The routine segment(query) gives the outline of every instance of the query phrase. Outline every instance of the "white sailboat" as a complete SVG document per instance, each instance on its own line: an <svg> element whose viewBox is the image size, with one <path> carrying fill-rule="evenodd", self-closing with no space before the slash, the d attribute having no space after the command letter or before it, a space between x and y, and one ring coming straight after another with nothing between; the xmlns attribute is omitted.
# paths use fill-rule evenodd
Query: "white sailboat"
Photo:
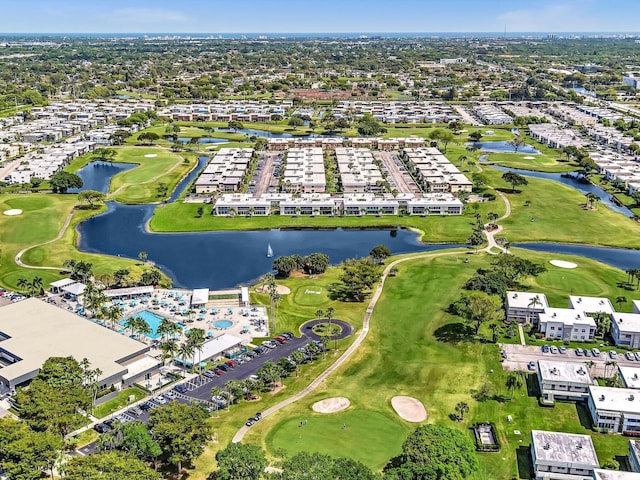
<svg viewBox="0 0 640 480"><path fill-rule="evenodd" d="M268 244L268 247L266 256L269 258L273 257L273 252L272 248L270 244Z"/></svg>

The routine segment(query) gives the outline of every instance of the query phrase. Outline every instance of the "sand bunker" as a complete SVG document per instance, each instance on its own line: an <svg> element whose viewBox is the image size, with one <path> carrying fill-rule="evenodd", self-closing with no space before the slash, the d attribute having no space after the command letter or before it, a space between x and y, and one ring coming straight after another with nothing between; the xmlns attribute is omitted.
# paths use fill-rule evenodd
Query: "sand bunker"
<svg viewBox="0 0 640 480"><path fill-rule="evenodd" d="M281 295L287 295L291 293L291 292L290 288L282 285L277 285L276 288L277 293ZM266 286L267 285L256 288L256 292L263 293L267 293L268 289Z"/></svg>
<svg viewBox="0 0 640 480"><path fill-rule="evenodd" d="M550 260L550 263L555 266L561 268L570 269L574 269L578 267L579 266L575 263L561 260L557 260L553 259L555 260Z"/></svg>
<svg viewBox="0 0 640 480"><path fill-rule="evenodd" d="M314 403L312 407L313 411L319 413L333 413L341 411L347 409L350 405L350 400L344 397L335 397L333 398L328 398L324 400Z"/></svg>
<svg viewBox="0 0 640 480"><path fill-rule="evenodd" d="M11 209L3 212L4 215L10 216L14 216L22 214L24 212L20 209Z"/></svg>
<svg viewBox="0 0 640 480"><path fill-rule="evenodd" d="M147 158L153 158L157 157L157 154L145 154L144 157Z"/></svg>
<svg viewBox="0 0 640 480"><path fill-rule="evenodd" d="M535 159L535 157L529 156L524 156L526 157L522 157L526 160L531 160Z"/></svg>
<svg viewBox="0 0 640 480"><path fill-rule="evenodd" d="M422 403L418 400L412 397L404 396L394 396L391 401L392 406L398 415L403 419L410 422L424 422L427 418L427 413Z"/></svg>

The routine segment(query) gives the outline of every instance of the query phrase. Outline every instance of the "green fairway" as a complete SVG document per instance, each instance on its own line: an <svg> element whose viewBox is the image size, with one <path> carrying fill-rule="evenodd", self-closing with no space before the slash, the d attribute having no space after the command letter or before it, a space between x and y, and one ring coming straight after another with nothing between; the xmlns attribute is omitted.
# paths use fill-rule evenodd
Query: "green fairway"
<svg viewBox="0 0 640 480"><path fill-rule="evenodd" d="M138 167L119 173L112 178L109 191L112 199L122 203L133 204L156 202L167 199L177 184L195 165L195 161L192 156L184 157L161 148L141 147L127 147L118 149L116 161L124 163L137 163ZM166 193L159 193L157 187L161 183L167 186Z"/></svg>
<svg viewBox="0 0 640 480"><path fill-rule="evenodd" d="M316 452L333 455L340 451L340 456L349 457L380 469L388 462L390 456L402 453L399 447L411 430L407 425L399 424L390 414L367 410L353 409L331 414L318 414L311 411L307 414L296 415L286 419L271 430L266 441L276 449L282 449L290 455L303 451ZM396 447L391 451L390 446Z"/></svg>
<svg viewBox="0 0 640 480"><path fill-rule="evenodd" d="M332 301L327 296L326 288L320 285L315 285L311 284L298 287L293 293L295 302L300 305L309 306L315 306L321 308L323 308Z"/></svg>
<svg viewBox="0 0 640 480"><path fill-rule="evenodd" d="M376 469L385 463L376 453L370 456L340 444L332 434L298 433L299 420L306 418L315 426L316 414L309 413L312 403L328 397L346 396L353 404L346 412L322 421L322 429L330 431L340 424L339 416L354 415L357 411L364 417L371 415L373 419L361 436L374 439L380 427L375 424L380 414L405 429L413 428L394 414L389 400L396 395L410 395L422 401L428 413L428 422L448 425L466 432L471 423L488 420L496 423L502 447L500 454L479 454L480 471L472 478L506 480L518 475L517 458L519 448L529 446L531 429L541 429L592 434L599 457L606 459L626 453L626 438L592 433L583 413L572 403L557 403L554 408L539 407L536 398L523 389L510 401L510 393L505 386L506 374L499 363L498 346L487 341L475 341L464 335L459 319L444 310L458 296L461 286L477 269L487 265L490 258L485 255L473 256L469 264L464 263L462 255L413 260L398 265L398 276L387 279L383 294L374 312L368 337L351 359L314 392L302 400L279 411L252 428L245 441L263 445L274 458L284 451L289 454L307 448L337 456L352 455ZM532 289L548 294L552 305L565 305L571 290L564 290L572 282L575 294L582 294L581 289L615 298L621 291L615 284L627 277L619 270L586 259L516 250L517 254L548 265L549 271L528 282ZM580 266L571 272L571 281L558 269L547 264L553 258L579 262ZM459 401L466 402L471 409L462 423L448 418ZM404 437L388 437L386 444L387 459L398 453ZM489 392L487 400L473 396L484 384ZM486 340L491 335L486 324L480 332Z"/></svg>

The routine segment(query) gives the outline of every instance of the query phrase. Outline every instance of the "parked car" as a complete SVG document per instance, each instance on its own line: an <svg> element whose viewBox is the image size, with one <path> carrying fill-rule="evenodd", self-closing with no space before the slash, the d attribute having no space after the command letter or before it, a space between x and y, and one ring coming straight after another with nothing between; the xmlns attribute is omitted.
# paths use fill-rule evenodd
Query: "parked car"
<svg viewBox="0 0 640 480"><path fill-rule="evenodd" d="M254 417L255 420L258 421L262 419L262 414L261 412L257 412Z"/></svg>
<svg viewBox="0 0 640 480"><path fill-rule="evenodd" d="M100 434L108 432L110 429L108 426L103 423L99 423L95 425L94 425L93 429L98 433L100 433Z"/></svg>
<svg viewBox="0 0 640 480"><path fill-rule="evenodd" d="M144 411L149 411L152 407L150 403L149 402L145 402L140 405L140 409Z"/></svg>
<svg viewBox="0 0 640 480"><path fill-rule="evenodd" d="M584 351L584 355L587 357L592 357L593 355L592 351L589 349L585 349Z"/></svg>
<svg viewBox="0 0 640 480"><path fill-rule="evenodd" d="M212 370L207 370L203 372L203 375L208 378L215 378L216 375L215 374Z"/></svg>
<svg viewBox="0 0 640 480"><path fill-rule="evenodd" d="M286 343L287 339L283 336L277 336L272 339L282 344Z"/></svg>
<svg viewBox="0 0 640 480"><path fill-rule="evenodd" d="M634 352L634 354L636 361L640 361L640 352Z"/></svg>
<svg viewBox="0 0 640 480"><path fill-rule="evenodd" d="M528 365L528 369L531 370L535 370L536 366L536 362L534 361L529 361Z"/></svg>
<svg viewBox="0 0 640 480"><path fill-rule="evenodd" d="M575 352L577 356L583 356L584 354L584 350L582 348L578 347L579 348L576 348Z"/></svg>
<svg viewBox="0 0 640 480"><path fill-rule="evenodd" d="M601 353L599 349L597 348L592 348L592 350L591 350L594 356L595 357L599 357Z"/></svg>
<svg viewBox="0 0 640 480"><path fill-rule="evenodd" d="M294 336L293 332L290 332L288 331L281 334L281 335L286 337L286 338L290 340L290 339L294 337Z"/></svg>
<svg viewBox="0 0 640 480"><path fill-rule="evenodd" d="M565 354L567 350L566 347L562 346L558 347L558 349L560 354Z"/></svg>
<svg viewBox="0 0 640 480"><path fill-rule="evenodd" d="M221 375L225 372L224 371L218 368L215 368L213 371L215 374L216 375L220 376Z"/></svg>
<svg viewBox="0 0 640 480"><path fill-rule="evenodd" d="M236 361L232 360L228 360L224 363L227 365L232 368L234 368L239 364Z"/></svg>
<svg viewBox="0 0 640 480"><path fill-rule="evenodd" d="M152 399L152 400L162 405L164 405L168 403L167 399L165 398L161 395L160 395Z"/></svg>
<svg viewBox="0 0 640 480"><path fill-rule="evenodd" d="M165 398L166 398L171 400L177 398L177 395L175 391L173 390L169 390L163 394Z"/></svg>
<svg viewBox="0 0 640 480"><path fill-rule="evenodd" d="M255 424L255 422L254 418L249 418L245 424L245 425L250 427L251 426Z"/></svg>
<svg viewBox="0 0 640 480"><path fill-rule="evenodd" d="M551 350L550 349L549 345L546 344L542 346L542 351L543 353L547 353Z"/></svg>
<svg viewBox="0 0 640 480"><path fill-rule="evenodd" d="M186 386L182 384L179 384L174 386L174 390L179 393L183 394L187 392L187 388Z"/></svg>
<svg viewBox="0 0 640 480"><path fill-rule="evenodd" d="M227 371L231 368L227 365L223 363L224 364L219 364L215 367L226 372Z"/></svg>
<svg viewBox="0 0 640 480"><path fill-rule="evenodd" d="M635 357L633 353L631 352L626 352L625 356L627 360L634 361L635 359Z"/></svg>
<svg viewBox="0 0 640 480"><path fill-rule="evenodd" d="M557 354L558 352L558 348L554 345L550 346L550 349L549 349L552 354Z"/></svg>
<svg viewBox="0 0 640 480"><path fill-rule="evenodd" d="M610 351L609 352L609 357L612 359L617 359L617 352L613 350L612 350Z"/></svg>

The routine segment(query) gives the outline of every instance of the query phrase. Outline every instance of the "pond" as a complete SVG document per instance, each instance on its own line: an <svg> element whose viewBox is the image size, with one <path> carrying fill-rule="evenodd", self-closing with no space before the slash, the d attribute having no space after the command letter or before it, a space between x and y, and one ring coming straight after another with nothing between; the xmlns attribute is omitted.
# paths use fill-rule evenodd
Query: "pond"
<svg viewBox="0 0 640 480"><path fill-rule="evenodd" d="M516 150L513 145L506 141L487 141L485 142L468 142L466 145L475 147L486 152L509 153L518 153L534 155L540 154L541 152L529 145L522 145Z"/></svg>
<svg viewBox="0 0 640 480"><path fill-rule="evenodd" d="M579 180L576 174L567 175L552 173L534 171L504 167L495 165L491 167L504 172L511 171L524 176L529 177L546 179L558 182L568 186L576 190L585 195L589 193L595 193L600 199L601 204L605 205L612 210L629 217L635 217L634 213L628 208L618 205L613 202L609 193L598 187L590 183L586 183Z"/></svg>
<svg viewBox="0 0 640 480"><path fill-rule="evenodd" d="M79 189L70 189L67 193L77 193L84 190L93 190L105 193L108 193L109 185L112 177L121 172L129 170L136 167L136 164L124 163L112 163L101 161L95 161L86 165L75 173L83 180L83 186Z"/></svg>
<svg viewBox="0 0 640 480"><path fill-rule="evenodd" d="M202 144L218 144L229 143L229 140L221 138L211 137L200 137L197 143ZM177 139L180 142L186 144L190 142L191 138L187 137L181 137ZM172 137L164 137L169 139Z"/></svg>

